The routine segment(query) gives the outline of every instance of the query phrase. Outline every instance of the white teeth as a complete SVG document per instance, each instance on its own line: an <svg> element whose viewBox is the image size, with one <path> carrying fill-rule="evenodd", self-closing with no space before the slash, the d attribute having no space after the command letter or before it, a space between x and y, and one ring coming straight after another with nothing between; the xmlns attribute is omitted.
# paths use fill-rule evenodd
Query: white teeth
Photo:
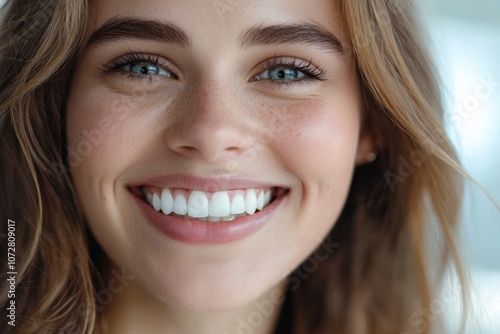
<svg viewBox="0 0 500 334"><path fill-rule="evenodd" d="M245 201L244 197L240 194L236 194L231 203L231 207L230 212L232 214L241 214L245 212L246 208Z"/></svg>
<svg viewBox="0 0 500 334"><path fill-rule="evenodd" d="M246 207L245 212L249 214L254 214L257 208L257 202L256 191L253 189L248 189L247 194L245 201L245 205Z"/></svg>
<svg viewBox="0 0 500 334"><path fill-rule="evenodd" d="M256 209L260 211L261 210L262 210L265 204L264 201L264 193L262 190L257 198L257 202Z"/></svg>
<svg viewBox="0 0 500 334"><path fill-rule="evenodd" d="M185 197L181 194L177 194L175 198L173 208L173 212L179 215L184 215L188 213L187 207L187 203Z"/></svg>
<svg viewBox="0 0 500 334"><path fill-rule="evenodd" d="M152 206L153 206L153 194L152 194L148 192L146 192L146 199L149 205Z"/></svg>
<svg viewBox="0 0 500 334"><path fill-rule="evenodd" d="M217 217L209 216L208 218L208 222L219 222L221 221L221 217Z"/></svg>
<svg viewBox="0 0 500 334"><path fill-rule="evenodd" d="M188 208L188 216L195 218L202 218L208 216L208 207L209 203L208 198L205 192L197 191L193 191L190 196L187 204Z"/></svg>
<svg viewBox="0 0 500 334"><path fill-rule="evenodd" d="M165 189L162 191L161 200L161 209L164 214L169 214L173 212L174 202L171 192L169 189Z"/></svg>
<svg viewBox="0 0 500 334"><path fill-rule="evenodd" d="M210 200L208 212L209 216L218 217L225 217L229 215L230 211L231 205L228 193L225 191L221 191L219 192L215 192L212 196Z"/></svg>
<svg viewBox="0 0 500 334"><path fill-rule="evenodd" d="M235 219L236 219L236 215L229 215L225 217L223 217L222 216L221 221L231 221Z"/></svg>
<svg viewBox="0 0 500 334"><path fill-rule="evenodd" d="M269 190L265 192L264 197L264 206L266 206L271 202L272 196L272 192L273 191Z"/></svg>
<svg viewBox="0 0 500 334"><path fill-rule="evenodd" d="M160 211L161 207L161 202L160 197L156 194L154 194L153 197L152 201L153 203L153 207L156 211Z"/></svg>
<svg viewBox="0 0 500 334"><path fill-rule="evenodd" d="M210 222L231 221L238 218L253 214L257 211L263 210L272 200L272 190L265 191L261 189L247 189L245 194L240 191L235 193L231 201L227 191L219 191L212 194L209 201L209 195L205 192L196 190L191 192L188 199L184 196L184 192L180 191L173 197L173 191L169 189L163 189L160 195L157 193L150 193L144 189L143 192L145 199L155 211L160 211L167 215L171 215L196 219Z"/></svg>

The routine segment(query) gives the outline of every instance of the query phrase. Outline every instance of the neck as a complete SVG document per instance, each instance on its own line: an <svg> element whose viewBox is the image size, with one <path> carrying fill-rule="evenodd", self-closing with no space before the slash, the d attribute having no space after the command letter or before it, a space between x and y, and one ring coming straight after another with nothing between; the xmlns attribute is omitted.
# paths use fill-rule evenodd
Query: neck
<svg viewBox="0 0 500 334"><path fill-rule="evenodd" d="M271 334L275 332L282 308L286 288L286 284L282 282L265 293L254 301L237 309L218 313L197 313L179 309L155 299L132 281L126 288L114 296L110 304L106 306L102 315L102 321L105 326L103 334L134 334L138 333L157 334L164 333L187 334L197 333L210 334L236 334L241 333L264 334Z"/></svg>

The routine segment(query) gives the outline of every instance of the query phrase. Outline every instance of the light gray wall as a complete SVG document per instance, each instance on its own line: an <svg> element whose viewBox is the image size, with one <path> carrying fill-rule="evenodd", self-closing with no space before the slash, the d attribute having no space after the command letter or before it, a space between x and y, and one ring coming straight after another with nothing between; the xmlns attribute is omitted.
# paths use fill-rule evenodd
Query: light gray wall
<svg viewBox="0 0 500 334"><path fill-rule="evenodd" d="M500 0L420 0L423 4L426 7L435 15L441 17L448 17L459 18L467 20L473 20L485 22L498 23L500 22Z"/></svg>

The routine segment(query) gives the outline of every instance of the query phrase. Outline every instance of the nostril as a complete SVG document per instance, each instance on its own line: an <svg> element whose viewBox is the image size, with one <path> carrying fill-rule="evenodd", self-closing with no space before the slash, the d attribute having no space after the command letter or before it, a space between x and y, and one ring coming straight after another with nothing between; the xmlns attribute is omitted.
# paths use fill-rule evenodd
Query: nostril
<svg viewBox="0 0 500 334"><path fill-rule="evenodd" d="M197 150L197 149L193 147L189 146L180 146L175 150L181 153L182 152L189 153L198 151Z"/></svg>
<svg viewBox="0 0 500 334"><path fill-rule="evenodd" d="M238 154L246 150L252 146L252 141L242 134L232 133L224 132L226 133L209 133L205 130L189 134L179 134L175 136L172 136L168 142L168 147L173 151L187 156L191 158L200 157L204 159L212 161L228 154Z"/></svg>

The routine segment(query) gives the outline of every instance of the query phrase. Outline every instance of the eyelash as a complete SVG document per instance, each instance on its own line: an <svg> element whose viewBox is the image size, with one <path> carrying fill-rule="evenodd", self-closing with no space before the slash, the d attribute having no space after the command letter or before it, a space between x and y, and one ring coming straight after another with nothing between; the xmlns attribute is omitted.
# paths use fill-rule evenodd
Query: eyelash
<svg viewBox="0 0 500 334"><path fill-rule="evenodd" d="M278 57L267 60L265 64L260 70L260 74L270 69L280 67L293 69L302 72L304 75L298 79L292 80L255 79L256 75L252 79L253 82L260 81L264 81L275 86L282 87L288 87L294 85L303 84L314 81L326 81L326 72L313 65L311 61L306 61L298 59L290 59L286 60ZM113 60L109 63L102 65L103 72L108 73L117 73L123 75L132 80L148 80L151 82L158 80L163 75L142 75L133 73L122 68L125 66L135 63L146 62L160 67L171 74L173 79L179 79L169 68L169 64L158 56L143 54L129 54Z"/></svg>

